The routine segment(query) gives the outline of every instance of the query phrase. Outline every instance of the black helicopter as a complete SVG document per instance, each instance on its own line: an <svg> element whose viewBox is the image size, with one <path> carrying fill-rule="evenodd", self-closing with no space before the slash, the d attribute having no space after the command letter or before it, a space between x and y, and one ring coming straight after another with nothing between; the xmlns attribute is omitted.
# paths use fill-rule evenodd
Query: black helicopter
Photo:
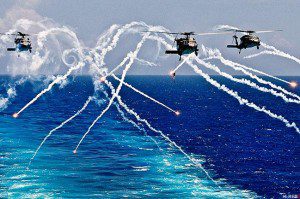
<svg viewBox="0 0 300 199"><path fill-rule="evenodd" d="M270 30L256 31L250 30L232 29L225 29L227 30L222 29L223 31L227 31L234 32L233 41L235 41L235 45L227 45L228 48L235 48L239 49L239 54L240 54L242 49L256 47L258 50L260 45L260 40L258 36L254 35L254 33L267 33L272 32L281 31L283 30ZM240 43L238 43L238 36L235 35L239 32L241 33L245 33L245 35L240 38Z"/></svg>
<svg viewBox="0 0 300 199"><path fill-rule="evenodd" d="M212 32L213 33L204 33L186 32L166 32L148 31L142 31L144 32L148 32L159 33L176 35L175 39L174 40L174 44L176 41L176 45L177 49L175 50L166 50L165 53L168 54L177 54L180 56L179 61L181 60L181 56L185 54L188 54L195 53L196 57L198 55L198 51L199 51L197 42L196 42L195 38L191 37L191 35L206 35L225 34L221 32L216 33ZM178 38L178 35L182 35L185 37Z"/></svg>
<svg viewBox="0 0 300 199"><path fill-rule="evenodd" d="M16 52L29 51L31 54L32 50L32 47L31 42L29 38L29 34L25 34L21 32L17 32L17 33L8 34L2 33L0 33L2 35L11 35L15 36L14 42L16 46L14 47L16 48L7 48L7 51L18 51Z"/></svg>

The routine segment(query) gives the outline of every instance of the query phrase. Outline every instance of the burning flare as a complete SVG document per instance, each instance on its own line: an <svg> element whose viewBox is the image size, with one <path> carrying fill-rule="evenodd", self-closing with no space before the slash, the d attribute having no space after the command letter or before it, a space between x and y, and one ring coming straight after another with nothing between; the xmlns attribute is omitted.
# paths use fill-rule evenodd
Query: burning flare
<svg viewBox="0 0 300 199"><path fill-rule="evenodd" d="M105 82L106 78L106 76L104 76L100 78L100 82Z"/></svg>
<svg viewBox="0 0 300 199"><path fill-rule="evenodd" d="M291 83L290 81L290 85L293 89L294 88L298 86L298 83L294 81L292 81Z"/></svg>
<svg viewBox="0 0 300 199"><path fill-rule="evenodd" d="M19 115L16 113L15 112L12 116L13 118L17 118Z"/></svg>

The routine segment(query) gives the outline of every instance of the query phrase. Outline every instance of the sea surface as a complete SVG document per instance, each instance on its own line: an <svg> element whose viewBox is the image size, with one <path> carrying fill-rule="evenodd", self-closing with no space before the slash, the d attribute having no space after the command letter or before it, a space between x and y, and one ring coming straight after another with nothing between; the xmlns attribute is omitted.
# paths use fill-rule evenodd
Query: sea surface
<svg viewBox="0 0 300 199"><path fill-rule="evenodd" d="M108 99L99 91L97 95L99 100L91 102L79 116L54 133L46 142L30 165L28 164L35 151L43 139L50 131L79 110L88 98L94 94L92 78L84 76L70 78L69 83L62 88L55 86L51 92L45 94L15 119L11 115L21 108L46 86L41 81L32 80L16 87L17 95L0 114L0 198L164 198L282 198L288 195L300 193L299 151L300 135L292 128L286 127L284 123L267 115L240 104L237 100L212 86L199 76L179 76L174 80L164 76L127 76L126 81L156 99L181 112L179 116L133 91L125 87L120 91L123 101L156 129L160 130L179 146L186 154L171 144L158 133L152 131L121 108L125 114L126 120L114 104L92 129L75 154L72 153L78 142L93 121L107 105ZM235 90L242 96L257 104L285 117L300 126L300 104L285 103L282 99L239 84L234 83L214 75L213 78ZM19 77L2 76L0 94L5 98L6 92L4 87L7 83L16 81ZM284 84L275 82L283 87L300 95L300 88L293 89ZM300 77L281 77L289 81L294 80L300 82ZM127 121L135 121L139 128ZM109 94L109 88L103 87ZM194 165L191 159L198 164Z"/></svg>

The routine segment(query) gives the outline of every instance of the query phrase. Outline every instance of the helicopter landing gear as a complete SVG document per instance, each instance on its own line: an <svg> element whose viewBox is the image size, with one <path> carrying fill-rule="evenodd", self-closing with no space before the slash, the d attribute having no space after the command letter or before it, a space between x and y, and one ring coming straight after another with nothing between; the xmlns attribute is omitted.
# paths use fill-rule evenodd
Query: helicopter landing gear
<svg viewBox="0 0 300 199"><path fill-rule="evenodd" d="M259 49L259 46L257 46L257 49Z"/></svg>
<svg viewBox="0 0 300 199"><path fill-rule="evenodd" d="M179 57L179 61L181 61L181 58L182 54L181 53L177 55L181 56Z"/></svg>

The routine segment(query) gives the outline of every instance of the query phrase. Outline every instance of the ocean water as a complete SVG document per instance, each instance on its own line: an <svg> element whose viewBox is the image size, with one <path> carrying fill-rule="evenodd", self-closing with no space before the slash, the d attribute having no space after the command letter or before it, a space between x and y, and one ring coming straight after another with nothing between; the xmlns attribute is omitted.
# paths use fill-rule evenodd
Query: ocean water
<svg viewBox="0 0 300 199"><path fill-rule="evenodd" d="M158 100L181 112L178 116L136 93L124 87L121 93L122 99L143 118L148 120L153 127L162 131L180 146L192 158L199 162L214 180L209 179L202 169L193 165L191 161L177 149L166 141L158 134L147 129L143 132L124 120L114 105L95 126L83 142L76 155L72 153L82 135L108 102L104 95L99 93L100 101L90 103L85 111L50 137L40 151L30 166L27 165L37 147L48 132L75 113L94 92L92 79L86 76L75 77L63 88L56 87L23 112L17 120L11 117L12 113L16 112L34 97L44 86L40 81L30 81L16 87L17 95L0 115L0 198L118 198L122 197L135 198L251 198L270 197L281 198L287 194L300 194L299 167L299 134L279 121L245 106L240 106L237 100L213 87L199 76L178 76L174 81L165 76L127 76L126 81ZM229 81L215 75L214 78L237 91L244 97L279 114L300 125L300 105L284 103L281 99ZM2 76L0 80L2 85L14 80L10 77ZM300 88L292 89L283 84L282 86L300 95ZM283 77L283 79L300 81L300 77ZM5 89L1 87L0 92L5 97ZM132 116L125 114L128 118L134 120Z"/></svg>

